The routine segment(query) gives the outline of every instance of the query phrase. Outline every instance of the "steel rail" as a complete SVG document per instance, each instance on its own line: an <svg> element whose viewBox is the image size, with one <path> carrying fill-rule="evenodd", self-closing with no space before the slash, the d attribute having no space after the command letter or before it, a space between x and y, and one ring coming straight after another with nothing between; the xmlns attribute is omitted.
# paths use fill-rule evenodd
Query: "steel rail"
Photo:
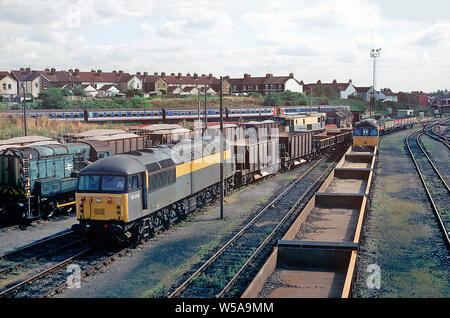
<svg viewBox="0 0 450 318"><path fill-rule="evenodd" d="M38 259L43 258L50 254L54 253L58 251L75 245L84 241L84 239L79 239L79 240L71 242L67 244L63 245L51 250L47 251L36 256L30 258L21 262L19 262L8 267L3 269L0 269L0 276L4 275L8 273L9 273L15 269L22 267Z"/></svg>
<svg viewBox="0 0 450 318"><path fill-rule="evenodd" d="M198 276L225 251L225 249L233 243L247 231L268 209L283 197L300 181L305 177L326 158L322 158L312 166L305 172L293 182L275 198L269 203L244 227L235 235L223 246L210 258L186 280L173 292L167 298L172 298L178 296L194 278Z"/></svg>
<svg viewBox="0 0 450 318"><path fill-rule="evenodd" d="M94 249L97 245L95 244L90 244L89 246L76 254L55 265L50 268L43 271L11 287L6 290L0 291L0 298L3 298L15 291L28 284L30 284L51 273L63 266L69 263L70 263L77 258L85 254Z"/></svg>
<svg viewBox="0 0 450 318"><path fill-rule="evenodd" d="M107 265L112 262L115 258L123 256L126 253L130 251L130 248L124 248L118 252L113 255L108 257L105 259L92 266L80 273L80 279L90 275L92 273L99 270ZM48 298L56 294L61 292L68 287L67 282L64 283L51 290L43 295L40 296L40 298Z"/></svg>
<svg viewBox="0 0 450 318"><path fill-rule="evenodd" d="M438 169L435 165L432 160L429 156L427 152L422 146L421 142L421 138L424 134L423 132L416 137L416 141L420 149L423 153L431 165L433 169L439 177L447 189L447 190L450 194L450 190L449 186L441 174Z"/></svg>
<svg viewBox="0 0 450 318"><path fill-rule="evenodd" d="M431 130L431 134L427 129L426 133L429 137L438 141L442 143L450 150L450 146L445 137L441 136L440 136ZM434 126L440 124L438 125L445 123L449 121L450 119L447 119L443 120L432 125Z"/></svg>
<svg viewBox="0 0 450 318"><path fill-rule="evenodd" d="M266 238L242 266L223 289L216 296L216 298L220 298L224 296L225 293L229 291L229 290L242 272L259 253L274 236L284 223L286 219L292 215L297 209L300 204L305 198L310 191L316 187L318 183L319 183L323 180L324 176L328 176L331 171L334 167L334 163L336 163L339 159L338 157L314 182L314 183L307 188L302 195L294 204L279 223Z"/></svg>
<svg viewBox="0 0 450 318"><path fill-rule="evenodd" d="M1 255L0 256L0 260L3 259L7 258L11 256L15 255L28 249L34 248L38 246L56 239L73 234L73 231L69 229L59 233L55 234L43 239L38 240L29 244L23 246L14 250L7 252Z"/></svg>
<svg viewBox="0 0 450 318"><path fill-rule="evenodd" d="M420 169L409 143L409 138L413 135L419 133L420 136L420 130L418 130L410 134L405 138L405 142L408 150L413 161L416 169L421 180L422 184L426 191L429 200L432 206L435 215L438 220L438 223L440 228L443 233L445 242L448 246L450 246L450 242L448 230L447 230L437 207L429 189L428 188L425 182L425 180L421 170ZM417 135L416 140L420 148L420 144L418 140L418 136Z"/></svg>

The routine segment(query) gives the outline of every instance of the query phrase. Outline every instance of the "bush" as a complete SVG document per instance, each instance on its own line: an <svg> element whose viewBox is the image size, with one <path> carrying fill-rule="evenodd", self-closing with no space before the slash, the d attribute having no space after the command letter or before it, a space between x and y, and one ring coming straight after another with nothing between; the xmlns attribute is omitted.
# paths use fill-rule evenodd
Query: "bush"
<svg viewBox="0 0 450 318"><path fill-rule="evenodd" d="M72 89L73 95L78 96L85 96L86 94L85 89L82 85L78 85L76 86Z"/></svg>
<svg viewBox="0 0 450 318"><path fill-rule="evenodd" d="M274 92L268 92L270 93L266 94L264 100L263 105L268 106L281 106L282 101L280 95Z"/></svg>
<svg viewBox="0 0 450 318"><path fill-rule="evenodd" d="M42 101L42 108L47 109L56 109L65 108L66 104L64 97L67 89L55 88L49 88L51 89L44 90L39 93L39 97Z"/></svg>
<svg viewBox="0 0 450 318"><path fill-rule="evenodd" d="M306 95L302 93L294 92L288 90L282 93L281 94L281 98L284 104L284 105L288 106L303 105L307 105L308 101L308 99Z"/></svg>
<svg viewBox="0 0 450 318"><path fill-rule="evenodd" d="M250 92L248 95L248 97L258 98L262 98L262 95L258 93L254 92Z"/></svg>

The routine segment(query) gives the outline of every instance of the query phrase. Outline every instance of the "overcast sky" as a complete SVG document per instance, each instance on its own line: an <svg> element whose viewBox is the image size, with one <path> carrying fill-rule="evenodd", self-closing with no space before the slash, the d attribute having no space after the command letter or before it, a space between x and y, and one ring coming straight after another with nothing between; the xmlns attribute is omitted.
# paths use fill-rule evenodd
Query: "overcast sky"
<svg viewBox="0 0 450 318"><path fill-rule="evenodd" d="M139 71L175 73L190 73L238 76L248 73L254 76L263 76L269 72L275 75L286 75L292 71L297 79L308 83L317 81L330 82L335 79L342 83L352 79L356 86L369 86L372 82L372 62L370 58L371 34L373 29L373 47L382 48L381 56L377 61L377 88L389 87L395 91L425 90L431 91L450 87L450 1L446 0L284 0L280 1L246 0L208 1L204 0L178 1L129 0L125 1L103 0L40 1L0 0L0 70L10 70L22 67L67 69L74 68L89 71L93 68L105 71L122 70L133 73Z"/></svg>

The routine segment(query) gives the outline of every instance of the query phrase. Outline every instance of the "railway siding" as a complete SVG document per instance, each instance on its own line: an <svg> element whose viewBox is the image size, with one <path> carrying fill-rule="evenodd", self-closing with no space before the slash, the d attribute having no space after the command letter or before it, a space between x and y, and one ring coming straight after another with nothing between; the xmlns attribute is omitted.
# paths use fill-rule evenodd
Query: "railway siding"
<svg viewBox="0 0 450 318"><path fill-rule="evenodd" d="M269 297L350 297L361 233L368 197L372 180L377 148L368 149L356 147L352 147L346 153L333 171L327 178L282 239L278 242L278 246L242 296L243 298L254 297L264 298Z"/></svg>

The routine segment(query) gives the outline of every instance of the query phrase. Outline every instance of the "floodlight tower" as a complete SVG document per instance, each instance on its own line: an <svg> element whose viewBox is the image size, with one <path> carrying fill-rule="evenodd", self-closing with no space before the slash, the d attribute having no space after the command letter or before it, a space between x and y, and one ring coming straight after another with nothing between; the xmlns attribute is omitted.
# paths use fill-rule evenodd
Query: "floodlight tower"
<svg viewBox="0 0 450 318"><path fill-rule="evenodd" d="M376 60L381 54L381 48L377 49L373 49L373 47L371 50L370 57L373 58L373 85L372 96L371 107L369 107L369 114L370 118L372 114L372 109L374 105L375 100L376 84Z"/></svg>

